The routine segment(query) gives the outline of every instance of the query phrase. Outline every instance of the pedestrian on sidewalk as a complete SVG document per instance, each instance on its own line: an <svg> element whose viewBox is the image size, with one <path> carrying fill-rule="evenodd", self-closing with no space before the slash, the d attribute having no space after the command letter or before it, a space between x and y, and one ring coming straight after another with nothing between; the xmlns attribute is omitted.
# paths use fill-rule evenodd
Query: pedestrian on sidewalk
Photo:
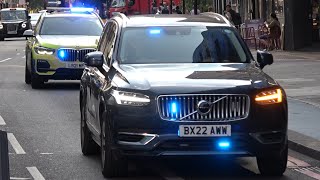
<svg viewBox="0 0 320 180"><path fill-rule="evenodd" d="M176 6L176 13L178 14L182 14L182 11L181 11L179 6Z"/></svg>
<svg viewBox="0 0 320 180"><path fill-rule="evenodd" d="M164 9L162 10L162 14L169 14L170 13L168 8L167 4L164 4Z"/></svg>
<svg viewBox="0 0 320 180"><path fill-rule="evenodd" d="M226 8L225 15L229 21L239 29L240 25L242 24L242 20L240 14L235 11L231 8L231 5L227 5Z"/></svg>
<svg viewBox="0 0 320 180"><path fill-rule="evenodd" d="M270 16L271 18L270 23L266 22L265 23L266 27L269 29L269 33L265 35L260 36L259 38L261 43L263 43L270 51L274 49L275 48L274 44L274 40L276 40L280 38L281 34L281 30L280 23L278 19L276 14L275 13L271 13Z"/></svg>

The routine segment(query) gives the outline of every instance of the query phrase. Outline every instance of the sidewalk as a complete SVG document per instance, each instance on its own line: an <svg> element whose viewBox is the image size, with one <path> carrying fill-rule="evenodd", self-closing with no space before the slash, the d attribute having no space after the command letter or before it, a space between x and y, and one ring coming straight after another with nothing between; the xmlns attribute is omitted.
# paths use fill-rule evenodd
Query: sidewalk
<svg viewBox="0 0 320 180"><path fill-rule="evenodd" d="M303 101L289 97L288 96L289 119L288 128L289 148L301 153L307 155L316 159L320 160L320 106L317 106L311 103L307 103ZM288 60L311 60L320 61L320 43L317 43L310 47L307 47L297 51L284 51L280 50L270 51L273 55L275 61ZM253 56L256 57L256 50L251 49Z"/></svg>
<svg viewBox="0 0 320 180"><path fill-rule="evenodd" d="M320 114L320 108L315 106L311 105L289 98L288 104L289 112L289 121L288 125L289 133L288 131L289 144L289 148L314 158L320 160L320 118L319 120Z"/></svg>
<svg viewBox="0 0 320 180"><path fill-rule="evenodd" d="M313 43L313 45L309 47L304 48L296 51L292 51L274 50L269 52L273 54L275 60L289 59L297 59L301 60L305 59L320 60L320 43ZM254 56L256 55L256 51L255 49L251 49L251 51Z"/></svg>

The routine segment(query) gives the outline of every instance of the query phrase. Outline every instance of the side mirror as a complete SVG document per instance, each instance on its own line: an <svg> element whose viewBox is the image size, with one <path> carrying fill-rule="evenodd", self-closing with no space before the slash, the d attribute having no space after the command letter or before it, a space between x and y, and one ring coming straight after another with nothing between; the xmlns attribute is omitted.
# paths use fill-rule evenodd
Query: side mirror
<svg viewBox="0 0 320 180"><path fill-rule="evenodd" d="M261 69L263 69L266 65L270 65L273 64L273 55L270 53L266 51L259 51L258 49L257 54L257 60L259 64Z"/></svg>
<svg viewBox="0 0 320 180"><path fill-rule="evenodd" d="M28 16L27 19L30 20L31 18L31 16Z"/></svg>
<svg viewBox="0 0 320 180"><path fill-rule="evenodd" d="M97 52L93 52L86 54L86 55L84 59L84 61L87 66L96 67L102 67L103 65L104 60L104 56L102 52L96 51Z"/></svg>
<svg viewBox="0 0 320 180"><path fill-rule="evenodd" d="M25 30L23 34L24 37L34 37L34 31L30 29L29 30Z"/></svg>

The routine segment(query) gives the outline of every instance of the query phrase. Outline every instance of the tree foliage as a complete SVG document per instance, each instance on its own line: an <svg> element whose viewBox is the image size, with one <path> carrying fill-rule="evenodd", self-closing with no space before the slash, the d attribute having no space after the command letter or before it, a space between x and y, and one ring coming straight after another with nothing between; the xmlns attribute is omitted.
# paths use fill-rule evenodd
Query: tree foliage
<svg viewBox="0 0 320 180"><path fill-rule="evenodd" d="M29 8L30 10L34 10L35 12L35 10L39 10L43 9L44 5L44 0L30 0L29 3Z"/></svg>

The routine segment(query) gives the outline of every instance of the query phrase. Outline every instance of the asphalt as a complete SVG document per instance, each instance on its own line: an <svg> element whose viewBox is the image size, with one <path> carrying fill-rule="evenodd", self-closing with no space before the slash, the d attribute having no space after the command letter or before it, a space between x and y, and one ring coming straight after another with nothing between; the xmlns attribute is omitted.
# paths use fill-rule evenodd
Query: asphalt
<svg viewBox="0 0 320 180"><path fill-rule="evenodd" d="M61 180L68 179L92 179L96 180L103 179L100 169L100 156L96 155L88 157L82 155L80 149L80 120L79 106L78 102L79 86L78 81L56 82L51 82L42 89L34 90L24 83L24 68L25 60L24 53L25 39L13 39L9 41L0 42L0 115L5 123L0 126L0 130L4 130L11 134L11 141L9 142L10 172L11 179L57 179ZM249 158L229 159L225 157L213 159L192 158L183 160L179 159L158 159L154 160L140 159L130 161L130 177L125 179L259 179L300 179L305 180L320 179L320 162L314 158L302 154L290 149L288 168L283 177L277 178L262 177L257 169L255 158ZM298 133L311 138L312 132L302 128L304 124L311 124L311 128L319 128L319 123L307 119L301 114L292 114L301 109L305 109L310 113L310 117L319 117L316 113L316 106L301 101L307 101L311 96L293 96L289 93L291 99L289 103L290 113L289 128ZM289 79L283 82L285 89L289 86L288 82L296 81L295 76L291 76L290 72L278 69L287 67L300 69L293 65L298 61L285 60L277 63L273 66L267 67L266 71L276 78ZM310 59L307 63L310 68L303 73L309 74L311 70L317 73L316 69L320 67L320 63ZM314 81L310 81L302 87L311 87L320 80L318 74L314 74ZM293 89L302 88L297 82ZM320 103L313 97L311 103ZM309 110L311 105L315 111ZM304 71L303 67L300 71Z"/></svg>

